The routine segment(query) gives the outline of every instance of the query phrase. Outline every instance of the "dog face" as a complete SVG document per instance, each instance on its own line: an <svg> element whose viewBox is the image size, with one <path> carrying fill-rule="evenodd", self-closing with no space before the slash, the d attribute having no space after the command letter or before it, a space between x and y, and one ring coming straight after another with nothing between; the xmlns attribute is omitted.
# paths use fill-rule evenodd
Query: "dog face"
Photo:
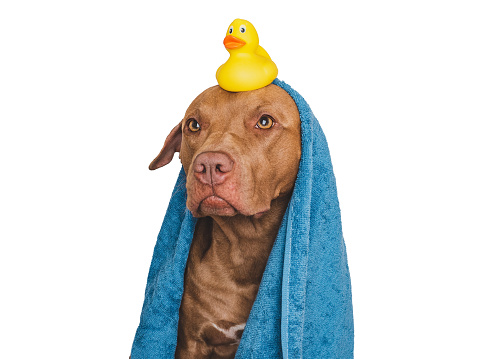
<svg viewBox="0 0 479 359"><path fill-rule="evenodd" d="M270 85L258 90L234 93L226 91L217 86L208 89L202 93L191 103L183 119L170 133L161 152L150 165L151 170L159 168L170 162L175 152L180 152L180 158L187 177L187 207L195 217L212 216L233 216L237 214L248 216L260 216L269 210L272 200L291 192L297 175L301 153L300 118L297 108L292 98L282 89L275 85Z"/></svg>

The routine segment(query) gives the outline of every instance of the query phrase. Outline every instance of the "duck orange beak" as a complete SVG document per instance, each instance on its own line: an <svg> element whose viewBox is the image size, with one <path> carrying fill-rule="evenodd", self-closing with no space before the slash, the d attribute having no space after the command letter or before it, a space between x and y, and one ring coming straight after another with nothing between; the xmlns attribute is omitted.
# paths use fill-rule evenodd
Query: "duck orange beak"
<svg viewBox="0 0 479 359"><path fill-rule="evenodd" d="M231 35L229 35L225 37L223 42L224 46L228 49L236 49L240 48L246 44L246 42L242 40Z"/></svg>

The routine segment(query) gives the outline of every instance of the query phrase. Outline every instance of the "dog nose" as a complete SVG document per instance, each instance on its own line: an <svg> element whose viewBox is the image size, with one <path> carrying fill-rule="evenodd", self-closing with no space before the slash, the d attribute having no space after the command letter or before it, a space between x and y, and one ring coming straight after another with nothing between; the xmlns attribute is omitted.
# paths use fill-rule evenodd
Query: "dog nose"
<svg viewBox="0 0 479 359"><path fill-rule="evenodd" d="M226 154L219 152L204 152L197 156L194 162L193 167L195 173L195 177L202 183L210 185L215 185L223 183L227 178L229 173L232 171L234 164L233 160Z"/></svg>

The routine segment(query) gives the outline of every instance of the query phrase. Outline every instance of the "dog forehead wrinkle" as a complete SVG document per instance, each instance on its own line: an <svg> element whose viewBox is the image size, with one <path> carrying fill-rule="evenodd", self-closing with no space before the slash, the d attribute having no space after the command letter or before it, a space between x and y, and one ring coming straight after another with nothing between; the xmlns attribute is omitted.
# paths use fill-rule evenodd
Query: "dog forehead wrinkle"
<svg viewBox="0 0 479 359"><path fill-rule="evenodd" d="M278 119L288 118L292 115L290 109L293 108L297 111L297 109L292 98L282 89L273 84L265 88L253 91L234 93L226 91L216 86L206 90L196 98L190 106L189 112L203 118L203 120L211 120L217 122L230 122L236 119L242 119L246 117L259 116L262 111L267 113ZM224 103L228 103L227 107L219 105Z"/></svg>
<svg viewBox="0 0 479 359"><path fill-rule="evenodd" d="M263 115L269 115L273 117L275 121L283 127L287 128L294 126L300 122L300 118L299 113L293 99L286 93L279 93L274 98L256 97L252 103L249 109L244 108L243 111L245 118L245 124L252 120L250 119L258 120Z"/></svg>
<svg viewBox="0 0 479 359"><path fill-rule="evenodd" d="M201 108L208 109L204 106L210 105L208 106L215 108L215 104L219 102L219 98L220 90L219 86L214 86L207 89L198 95L191 103L188 108L186 112L187 116L189 114L193 114Z"/></svg>
<svg viewBox="0 0 479 359"><path fill-rule="evenodd" d="M192 118L197 119L201 118L200 117L200 113L198 108L192 108L194 109L188 108L183 119L185 123L188 119Z"/></svg>

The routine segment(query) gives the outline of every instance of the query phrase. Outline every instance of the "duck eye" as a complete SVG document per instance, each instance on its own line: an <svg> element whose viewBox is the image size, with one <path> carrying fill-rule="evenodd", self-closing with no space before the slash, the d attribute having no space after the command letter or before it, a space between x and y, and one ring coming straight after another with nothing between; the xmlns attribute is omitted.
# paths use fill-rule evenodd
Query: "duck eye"
<svg viewBox="0 0 479 359"><path fill-rule="evenodd" d="M256 125L255 127L261 129L268 129L272 128L274 124L274 120L270 116L266 115L263 115L259 120Z"/></svg>
<svg viewBox="0 0 479 359"><path fill-rule="evenodd" d="M195 132L199 131L201 128L198 122L194 119L190 119L187 125L190 131Z"/></svg>
<svg viewBox="0 0 479 359"><path fill-rule="evenodd" d="M246 29L246 26L245 25L241 25L239 29L241 33L245 33Z"/></svg>
<svg viewBox="0 0 479 359"><path fill-rule="evenodd" d="M233 30L233 26L231 26L228 31L230 35L231 33L232 35Z"/></svg>

